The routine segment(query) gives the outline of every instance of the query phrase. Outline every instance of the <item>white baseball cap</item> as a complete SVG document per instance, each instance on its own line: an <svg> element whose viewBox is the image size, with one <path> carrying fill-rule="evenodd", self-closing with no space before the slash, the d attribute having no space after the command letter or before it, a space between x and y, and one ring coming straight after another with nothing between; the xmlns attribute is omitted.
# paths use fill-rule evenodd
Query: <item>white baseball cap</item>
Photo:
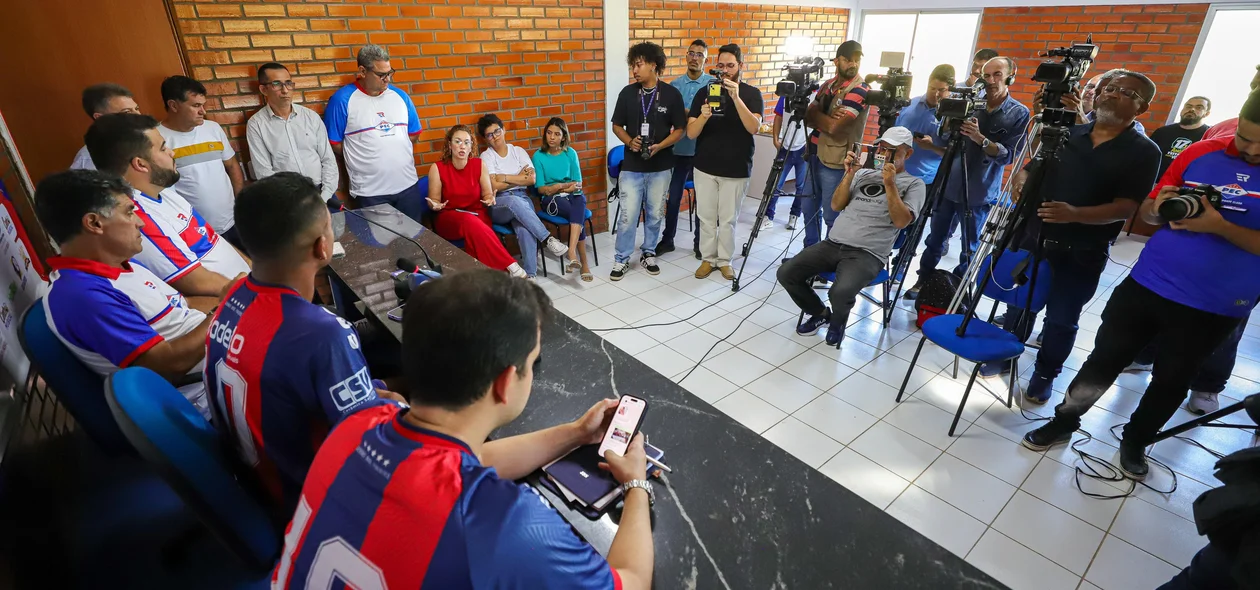
<svg viewBox="0 0 1260 590"><path fill-rule="evenodd" d="M883 142L891 146L896 147L902 145L907 145L911 143L913 139L913 133L905 127L901 126L897 126L888 129L878 141Z"/></svg>

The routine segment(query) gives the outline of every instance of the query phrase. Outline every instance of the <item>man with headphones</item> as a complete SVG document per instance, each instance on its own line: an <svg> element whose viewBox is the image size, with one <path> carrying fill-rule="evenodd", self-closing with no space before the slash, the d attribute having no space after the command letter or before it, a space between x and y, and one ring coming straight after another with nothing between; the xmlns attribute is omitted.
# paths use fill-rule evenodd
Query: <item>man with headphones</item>
<svg viewBox="0 0 1260 590"><path fill-rule="evenodd" d="M996 202L1002 181L1004 168L1012 162L1018 151L1030 118L1029 109L1010 96L1009 86L1013 83L1016 71L1014 59L999 56L991 59L983 66L982 77L985 84L986 108L963 123L960 133L965 136L959 155L953 161L946 186L932 216L925 251L920 258L919 277L935 269L942 256L952 222L960 224L965 247L954 273L961 275L969 263L969 254L978 248L980 232L992 203ZM919 287L918 282L906 292L905 299L917 299ZM968 211L972 220L967 224Z"/></svg>

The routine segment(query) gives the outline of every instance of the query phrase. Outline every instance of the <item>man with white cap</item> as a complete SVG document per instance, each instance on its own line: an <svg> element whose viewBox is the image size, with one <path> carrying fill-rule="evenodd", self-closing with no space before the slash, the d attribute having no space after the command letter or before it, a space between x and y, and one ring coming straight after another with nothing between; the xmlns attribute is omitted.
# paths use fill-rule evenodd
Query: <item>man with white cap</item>
<svg viewBox="0 0 1260 590"><path fill-rule="evenodd" d="M888 129L877 143L873 168L861 169L858 154L852 152L846 157L844 178L830 197L830 206L839 213L826 238L806 248L781 266L777 273L778 281L807 316L797 328L797 334L813 335L824 325L830 325L825 342L838 347L843 337L848 316L861 289L869 285L884 266L899 231L911 224L925 200L926 188L923 180L906 172L905 161L913 152L913 133L901 126ZM826 272L835 272L835 278L828 292L832 310L826 308L810 284L811 277Z"/></svg>

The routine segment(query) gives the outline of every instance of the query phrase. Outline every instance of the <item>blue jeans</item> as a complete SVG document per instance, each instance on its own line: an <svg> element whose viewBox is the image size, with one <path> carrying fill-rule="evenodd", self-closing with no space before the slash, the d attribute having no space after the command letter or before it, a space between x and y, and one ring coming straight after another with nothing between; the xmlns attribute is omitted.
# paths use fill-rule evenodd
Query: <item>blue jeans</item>
<svg viewBox="0 0 1260 590"><path fill-rule="evenodd" d="M945 244L955 225L961 225L965 218L966 209L963 204L942 198L937 201L937 205L930 221L929 233L925 242L926 248L920 259L919 275L935 269L944 253ZM955 274L962 275L970 261L970 254L975 252L979 244L979 235L988 214L990 205L984 204L970 209L975 222L969 227L963 225L963 238L968 246L965 252L960 252L959 264L954 270Z"/></svg>
<svg viewBox="0 0 1260 590"><path fill-rule="evenodd" d="M587 201L584 194L579 193L566 196L542 196L542 206L546 213L567 219L571 225L578 225L580 229L579 241L585 240L585 214L587 206Z"/></svg>
<svg viewBox="0 0 1260 590"><path fill-rule="evenodd" d="M550 235L538 217L531 199L520 193L499 193L496 197L496 204L507 206L512 211L514 218L511 225L515 232L519 248L521 252L521 266L529 276L534 276L537 272L539 242L545 241Z"/></svg>
<svg viewBox="0 0 1260 590"><path fill-rule="evenodd" d="M615 262L628 263L633 253L641 210L644 214L644 237L641 249L644 254L654 255L656 247L661 237L661 228L671 175L671 170L655 172L630 172L622 170L619 177L620 201L621 214L617 222L617 232L615 244Z"/></svg>
<svg viewBox="0 0 1260 590"><path fill-rule="evenodd" d="M368 207L381 204L390 204L419 224L426 208L425 195L421 195L417 183L398 193L392 195L372 196L354 196L360 207Z"/></svg>
<svg viewBox="0 0 1260 590"><path fill-rule="evenodd" d="M804 158L804 152L806 148L802 147L801 149L787 152L784 162L784 167L776 185L776 191L781 190L785 182L789 170L794 170L798 195L793 199L790 215L799 216L801 211L802 189L806 182L806 166ZM767 205L766 214L767 219L774 219L778 196L771 196ZM785 151L781 147L780 156Z"/></svg>
<svg viewBox="0 0 1260 590"><path fill-rule="evenodd" d="M1042 344L1036 358L1035 373L1050 380L1058 375L1073 348L1082 311L1094 294L1108 259L1108 246L1103 246L1065 249L1048 245L1044 248L1043 257L1050 264L1051 277L1038 276L1036 281L1051 280L1045 310L1046 316L1042 333ZM1024 310L1009 306L1003 328L1026 340L1035 324L1036 314L1031 315L1021 327L1019 323L1027 314ZM1000 281L1009 283L1010 277L999 277Z"/></svg>
<svg viewBox="0 0 1260 590"><path fill-rule="evenodd" d="M810 157L807 168L807 175L809 180L806 184L807 192L803 193L798 189L801 202L801 215L806 217L805 228L804 246L808 247L818 242L823 235L820 222L825 222L828 233L839 213L830 207L831 198L844 176L844 169L833 169L823 165L816 155Z"/></svg>
<svg viewBox="0 0 1260 590"><path fill-rule="evenodd" d="M672 245L675 237L685 183L690 179L693 170L692 161L694 156L685 156L675 155L676 163L671 175L663 232L659 242ZM699 238L699 232L695 231L693 248L698 250Z"/></svg>

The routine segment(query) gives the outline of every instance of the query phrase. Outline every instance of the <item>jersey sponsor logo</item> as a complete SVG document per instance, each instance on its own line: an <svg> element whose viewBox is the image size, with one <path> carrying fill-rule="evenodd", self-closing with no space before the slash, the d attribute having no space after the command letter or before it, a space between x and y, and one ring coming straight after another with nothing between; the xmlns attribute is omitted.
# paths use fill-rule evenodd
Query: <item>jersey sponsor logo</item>
<svg viewBox="0 0 1260 590"><path fill-rule="evenodd" d="M376 112L378 119L378 121L375 127L382 135L391 135L395 125L387 119L385 112Z"/></svg>
<svg viewBox="0 0 1260 590"><path fill-rule="evenodd" d="M229 349L229 353L234 354L239 353L244 343L244 336L234 336L235 327L225 322L216 321L213 322L209 332L209 337L212 342L216 342Z"/></svg>
<svg viewBox="0 0 1260 590"><path fill-rule="evenodd" d="M1237 183L1219 187L1219 189L1223 195L1236 196L1244 196L1248 194L1248 191L1238 184Z"/></svg>
<svg viewBox="0 0 1260 590"><path fill-rule="evenodd" d="M189 220L188 216L181 212L177 214L177 218L181 221L186 222Z"/></svg>
<svg viewBox="0 0 1260 590"><path fill-rule="evenodd" d="M374 390L367 367L363 366L353 375L341 382L330 387L329 393L337 409L342 412L368 399Z"/></svg>
<svg viewBox="0 0 1260 590"><path fill-rule="evenodd" d="M1249 181L1250 177L1250 175L1248 174L1236 173L1237 178L1239 182L1245 182Z"/></svg>

